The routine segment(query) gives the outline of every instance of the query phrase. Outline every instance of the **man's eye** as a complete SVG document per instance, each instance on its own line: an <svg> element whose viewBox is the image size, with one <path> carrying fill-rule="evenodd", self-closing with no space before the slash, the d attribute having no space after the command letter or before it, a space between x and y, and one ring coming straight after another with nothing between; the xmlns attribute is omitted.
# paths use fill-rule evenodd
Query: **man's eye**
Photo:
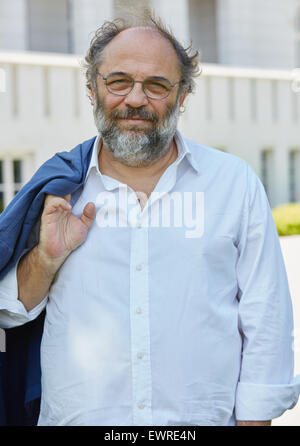
<svg viewBox="0 0 300 446"><path fill-rule="evenodd" d="M145 86L147 90L148 90L151 92L164 93L169 91L168 87L165 85L161 83L157 82L147 82Z"/></svg>
<svg viewBox="0 0 300 446"><path fill-rule="evenodd" d="M109 85L110 84L125 83L129 81L125 79L117 79L109 81Z"/></svg>
<svg viewBox="0 0 300 446"><path fill-rule="evenodd" d="M128 79L123 79L119 78L121 79L113 79L108 81L107 84L109 87L114 88L118 88L127 87L131 85L131 81Z"/></svg>

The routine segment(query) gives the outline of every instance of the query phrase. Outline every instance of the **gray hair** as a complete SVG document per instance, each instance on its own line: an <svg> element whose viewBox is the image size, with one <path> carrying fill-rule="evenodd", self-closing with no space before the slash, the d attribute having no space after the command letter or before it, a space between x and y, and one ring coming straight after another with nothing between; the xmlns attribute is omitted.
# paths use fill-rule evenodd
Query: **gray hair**
<svg viewBox="0 0 300 446"><path fill-rule="evenodd" d="M202 73L199 67L199 51L192 52L192 43L185 49L175 37L170 29L164 24L160 18L155 17L153 12L146 10L143 14L137 15L137 23L131 23L128 19L120 18L110 21L106 21L101 27L97 29L90 43L90 46L85 57L85 62L83 66L86 71L86 86L90 97L92 87L97 91L96 85L97 69L102 60L101 56L105 47L120 33L125 30L136 27L146 27L156 31L163 37L169 41L175 50L177 55L181 72L181 81L179 93L183 91L190 93L194 92L195 87L195 83L194 79Z"/></svg>

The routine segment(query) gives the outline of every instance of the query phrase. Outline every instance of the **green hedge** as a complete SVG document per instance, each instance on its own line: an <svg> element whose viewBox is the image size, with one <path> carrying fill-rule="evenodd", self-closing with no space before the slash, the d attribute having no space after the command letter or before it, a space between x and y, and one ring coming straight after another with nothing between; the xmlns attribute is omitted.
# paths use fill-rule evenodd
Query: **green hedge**
<svg viewBox="0 0 300 446"><path fill-rule="evenodd" d="M273 209L272 210L273 217L277 228L278 233L280 236L300 234L300 203L290 203L281 205Z"/></svg>

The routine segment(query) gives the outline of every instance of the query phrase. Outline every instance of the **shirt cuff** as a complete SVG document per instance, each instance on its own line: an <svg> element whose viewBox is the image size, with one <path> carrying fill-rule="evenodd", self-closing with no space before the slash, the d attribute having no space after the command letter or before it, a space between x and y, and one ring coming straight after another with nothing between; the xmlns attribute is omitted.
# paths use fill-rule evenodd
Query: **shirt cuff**
<svg viewBox="0 0 300 446"><path fill-rule="evenodd" d="M292 409L296 404L298 400L300 392L300 375L296 375L290 384L269 385L263 384L256 384L241 382L238 383L236 394L235 416L238 421L260 421L271 420L280 416L288 409Z"/></svg>
<svg viewBox="0 0 300 446"><path fill-rule="evenodd" d="M45 307L48 299L48 295L35 307L29 311L27 311L24 305L18 298L17 268L20 258L17 263L0 282L0 328L12 328L29 322L38 317Z"/></svg>

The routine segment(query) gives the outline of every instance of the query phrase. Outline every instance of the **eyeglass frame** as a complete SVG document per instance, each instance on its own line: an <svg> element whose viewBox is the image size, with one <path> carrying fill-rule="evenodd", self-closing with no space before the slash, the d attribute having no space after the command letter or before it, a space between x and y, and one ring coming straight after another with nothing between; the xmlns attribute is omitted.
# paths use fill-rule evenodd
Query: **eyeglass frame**
<svg viewBox="0 0 300 446"><path fill-rule="evenodd" d="M114 95L124 97L130 94L134 87L135 83L141 83L143 91L147 98L154 100L163 100L167 98L168 97L175 86L180 84L184 81L182 79L179 81L175 83L171 83L168 79L164 78L160 78L163 79L169 83L171 88L170 89L167 95L162 98L154 98L148 95L145 91L144 86L144 82L149 79L155 79L155 77L151 77L151 76L141 81L134 80L134 79L131 75L124 73L122 73L126 75L129 77L133 80L132 86L129 92L125 94L121 94L115 93L109 90L107 85L107 81L108 77L116 73L110 73L107 77L103 76L97 69L97 77L98 75L105 81L105 85L108 92Z"/></svg>

